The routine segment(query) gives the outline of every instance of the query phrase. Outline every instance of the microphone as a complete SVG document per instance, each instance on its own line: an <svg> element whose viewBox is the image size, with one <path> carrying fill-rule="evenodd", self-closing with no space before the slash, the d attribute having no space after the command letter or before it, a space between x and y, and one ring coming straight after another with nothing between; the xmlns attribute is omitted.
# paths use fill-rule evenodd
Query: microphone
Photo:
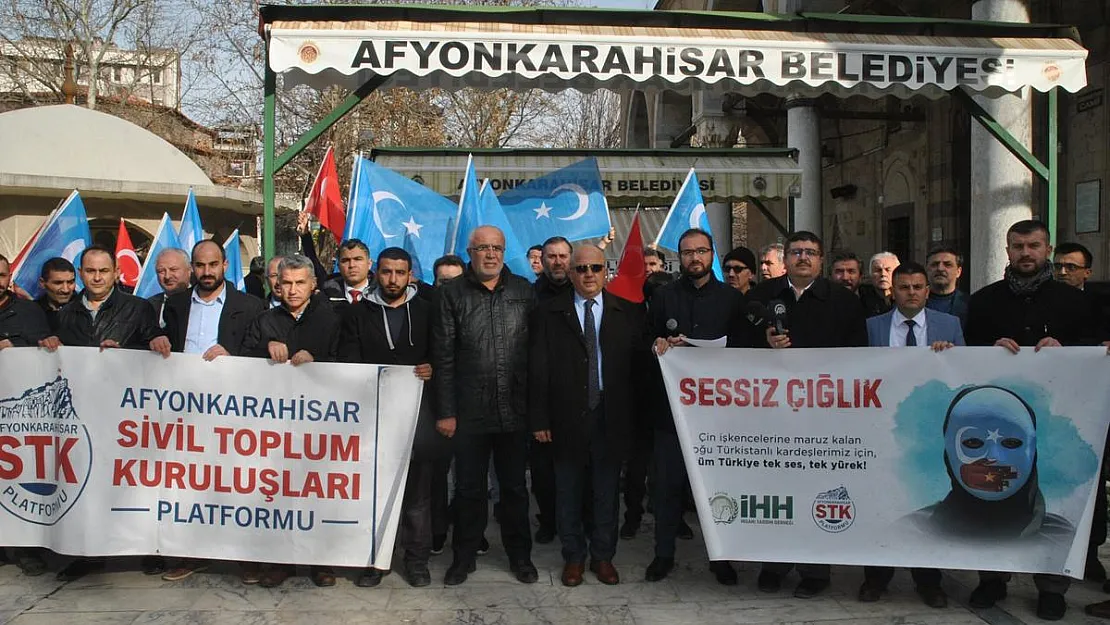
<svg viewBox="0 0 1110 625"><path fill-rule="evenodd" d="M774 327L774 334L778 335L785 334L787 327L787 311L784 303L780 300L772 300L769 302L772 315L772 323Z"/></svg>
<svg viewBox="0 0 1110 625"><path fill-rule="evenodd" d="M679 336L677 331L678 327L678 323L676 319L671 318L666 321L665 326L667 330L669 337Z"/></svg>
<svg viewBox="0 0 1110 625"><path fill-rule="evenodd" d="M762 327L767 325L767 320L770 315L766 307L759 302L751 301L746 305L746 318L754 327Z"/></svg>

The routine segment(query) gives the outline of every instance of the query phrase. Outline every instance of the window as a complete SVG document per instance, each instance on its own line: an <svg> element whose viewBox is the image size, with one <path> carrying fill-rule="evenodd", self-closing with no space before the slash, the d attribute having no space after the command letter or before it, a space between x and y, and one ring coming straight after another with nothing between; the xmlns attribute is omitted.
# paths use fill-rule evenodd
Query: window
<svg viewBox="0 0 1110 625"><path fill-rule="evenodd" d="M163 78L162 73L163 73L161 68L158 68L151 70L154 84L162 84Z"/></svg>
<svg viewBox="0 0 1110 625"><path fill-rule="evenodd" d="M112 66L112 77L113 81L118 83L123 81L123 75L122 66Z"/></svg>

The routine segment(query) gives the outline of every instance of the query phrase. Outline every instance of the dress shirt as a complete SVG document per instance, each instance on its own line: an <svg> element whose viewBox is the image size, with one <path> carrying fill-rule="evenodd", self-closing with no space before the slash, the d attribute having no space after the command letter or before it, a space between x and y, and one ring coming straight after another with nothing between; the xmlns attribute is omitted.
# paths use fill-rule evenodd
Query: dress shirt
<svg viewBox="0 0 1110 625"><path fill-rule="evenodd" d="M226 286L222 286L219 294L213 300L206 302L200 298L194 286L191 296L191 300L184 352L202 354L218 343L219 323L226 296Z"/></svg>
<svg viewBox="0 0 1110 625"><path fill-rule="evenodd" d="M356 290L361 293L360 297L365 300L366 290L369 285L369 281L367 280L360 285L350 286L343 282L344 296L348 303L352 303L352 296L351 291Z"/></svg>
<svg viewBox="0 0 1110 625"><path fill-rule="evenodd" d="M891 326L889 338L890 347L906 347L906 335L908 328L906 324L907 318L895 307L892 312ZM926 315L924 307L912 319L915 323L914 332L918 347L928 347L926 327Z"/></svg>
<svg viewBox="0 0 1110 625"><path fill-rule="evenodd" d="M604 390L604 381L602 375L602 353L600 343L600 338L603 303L603 295L600 293L591 298L595 303L592 310L594 318L595 328L595 335L597 338L597 343L596 347L599 385L599 390ZM585 303L586 299L576 292L574 293L574 304L579 323L579 328L585 328Z"/></svg>

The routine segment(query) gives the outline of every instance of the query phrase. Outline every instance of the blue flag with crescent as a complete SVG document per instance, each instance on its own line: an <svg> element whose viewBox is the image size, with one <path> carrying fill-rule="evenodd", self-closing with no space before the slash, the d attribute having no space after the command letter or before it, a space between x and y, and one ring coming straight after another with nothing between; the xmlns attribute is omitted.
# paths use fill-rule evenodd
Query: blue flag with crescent
<svg viewBox="0 0 1110 625"><path fill-rule="evenodd" d="M410 255L414 252L422 269L422 279L429 284L434 283L434 262L445 253L445 242L448 238L447 230L457 212L457 205L447 198L408 178L361 157L356 158L356 169L343 239L359 238L367 245L373 258L387 247L403 247L405 235L411 236Z"/></svg>
<svg viewBox="0 0 1110 625"><path fill-rule="evenodd" d="M144 298L149 298L159 293L163 290L157 279L156 270L156 263L157 257L164 249L181 248L170 217L167 213L164 213L154 237L151 243L134 290L134 295Z"/></svg>
<svg viewBox="0 0 1110 625"><path fill-rule="evenodd" d="M541 243L552 236L562 236L571 241L607 236L611 225L596 158L589 158L535 179L499 194L499 199L507 217L520 242L526 247Z"/></svg>
<svg viewBox="0 0 1110 625"><path fill-rule="evenodd" d="M495 226L503 232L505 239L504 262L514 274L533 281L535 277L527 258L527 249L521 245L496 195L486 180L479 189L472 157L470 157L460 196L459 210L456 222L458 226L453 234L454 252L466 262L470 262L467 247L470 235L477 227L485 225Z"/></svg>
<svg viewBox="0 0 1110 625"><path fill-rule="evenodd" d="M692 228L699 228L713 235L706 211L698 180L693 168L691 168L676 197L655 240L654 245L679 252L679 239L684 232ZM719 256L714 242L712 270L717 279L723 281L724 275Z"/></svg>
<svg viewBox="0 0 1110 625"><path fill-rule="evenodd" d="M232 283L237 290L245 292L245 277L242 268L242 255L240 249L240 238L239 229L237 228L228 236L223 245L227 262L227 267L225 271L225 279Z"/></svg>
<svg viewBox="0 0 1110 625"><path fill-rule="evenodd" d="M42 293L39 283L42 265L51 258L63 257L77 265L80 253L93 242L84 205L76 189L68 197L63 204L50 215L21 260L12 277L13 283L21 288L32 298L38 298ZM78 270L77 279L77 289L83 288Z"/></svg>

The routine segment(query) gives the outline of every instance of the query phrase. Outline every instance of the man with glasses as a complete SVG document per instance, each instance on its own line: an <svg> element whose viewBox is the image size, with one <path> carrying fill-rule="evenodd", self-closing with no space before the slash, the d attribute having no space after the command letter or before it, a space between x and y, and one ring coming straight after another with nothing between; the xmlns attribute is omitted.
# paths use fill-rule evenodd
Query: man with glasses
<svg viewBox="0 0 1110 625"><path fill-rule="evenodd" d="M743 294L747 294L753 283L754 279L755 257L752 251L745 247L737 247L728 253L723 259L723 268L727 284Z"/></svg>
<svg viewBox="0 0 1110 625"><path fill-rule="evenodd" d="M528 501L525 473L529 433L527 419L528 319L536 301L530 282L511 273L504 265L505 236L499 228L483 225L471 233L467 250L471 259L463 275L444 284L440 289L439 311L432 330L433 389L436 395L438 416L435 429L455 442L457 520L453 539L454 559L444 578L445 585L461 585L476 568L476 557L489 515L487 495L487 468L492 454L501 492L501 533L511 570L521 583L536 583L539 575L531 560L532 541L529 534Z"/></svg>
<svg viewBox="0 0 1110 625"><path fill-rule="evenodd" d="M729 336L729 346L739 346L742 341L742 328L737 325L743 317L744 296L740 292L717 280L712 273L714 241L709 233L700 229L689 229L679 239L681 279L658 288L651 300L649 308L649 330L655 338L653 347L656 354L661 355L672 347L686 345L685 338L712 339ZM675 544L682 517L687 476L680 446L664 389L660 387L645 390L654 394L647 405L655 407L654 455L655 473L652 483L655 518L655 557L646 570L645 579L653 582L665 579L675 566ZM711 569L721 584L733 585L737 584L737 574L727 562L712 562Z"/></svg>
<svg viewBox="0 0 1110 625"><path fill-rule="evenodd" d="M781 334L776 334L773 327L752 334L751 347L800 348L862 347L869 344L864 308L859 299L846 289L840 288L822 276L823 246L821 239L811 232L799 231L788 237L786 244L786 282L767 282L753 289L750 298L770 307L772 301L784 303L786 310L786 330ZM829 587L830 566L817 564L797 564L801 579L793 595L799 598L812 598ZM791 563L765 563L758 579L758 588L764 592L777 592L781 586L781 578L796 566Z"/></svg>
<svg viewBox="0 0 1110 625"><path fill-rule="evenodd" d="M1080 290L1084 290L1086 282L1090 279L1092 272L1093 255L1085 246L1078 243L1066 242L1060 244L1055 248L1053 266L1056 280L1067 284Z"/></svg>

